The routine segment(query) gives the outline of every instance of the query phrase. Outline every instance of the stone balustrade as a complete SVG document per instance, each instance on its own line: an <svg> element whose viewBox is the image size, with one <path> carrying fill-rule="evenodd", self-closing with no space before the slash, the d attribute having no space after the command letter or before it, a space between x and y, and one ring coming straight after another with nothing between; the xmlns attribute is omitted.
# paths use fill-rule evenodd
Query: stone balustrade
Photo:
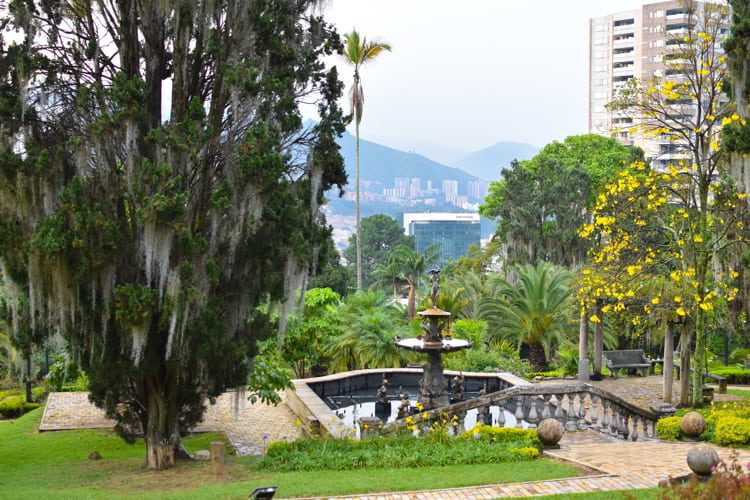
<svg viewBox="0 0 750 500"><path fill-rule="evenodd" d="M530 428L534 428L545 418L554 418L561 422L567 431L591 429L625 440L640 441L655 438L655 423L658 418L656 414L631 404L615 395L588 384L587 383L535 386L528 385L509 388L442 408L429 411L419 419L435 421L442 419L448 421L454 420L457 430L462 430L467 413L475 409L477 422L502 426L506 425L505 412L507 411L515 417L517 427L523 427L523 421ZM401 419L385 427L384 433L404 428L410 423L405 419ZM493 423L491 407L496 407L501 411L495 411L497 418Z"/></svg>

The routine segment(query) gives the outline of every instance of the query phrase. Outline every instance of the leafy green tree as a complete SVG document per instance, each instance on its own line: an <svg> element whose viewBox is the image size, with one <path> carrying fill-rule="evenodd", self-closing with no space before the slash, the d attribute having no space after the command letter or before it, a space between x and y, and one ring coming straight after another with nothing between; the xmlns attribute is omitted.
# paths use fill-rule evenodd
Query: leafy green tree
<svg viewBox="0 0 750 500"><path fill-rule="evenodd" d="M297 378L304 378L308 373L310 367L320 363L325 355L325 347L331 339L338 336L341 332L341 324L337 309L341 297L329 288L312 288L305 293L303 316L293 318L284 337L282 348L282 356L292 367Z"/></svg>
<svg viewBox="0 0 750 500"><path fill-rule="evenodd" d="M400 367L410 358L409 352L395 347L395 336L407 336L409 329L403 317L403 312L382 291L370 290L350 295L339 309L342 324L346 325L342 335L330 338L328 348L334 368L341 370L348 370L360 368Z"/></svg>
<svg viewBox="0 0 750 500"><path fill-rule="evenodd" d="M357 291L363 291L362 244L360 220L360 175L361 171L360 164L360 126L364 105L364 94L361 80L360 69L366 64L370 63L380 54L384 51L391 51L391 45L377 41L368 41L366 37L361 37L355 29L344 35L345 41L344 58L354 69L352 86L350 92L350 102L355 124L356 150L356 181L355 185L356 201L356 267Z"/></svg>
<svg viewBox="0 0 750 500"><path fill-rule="evenodd" d="M584 258L588 243L577 235L577 229L586 219L588 210L593 204L598 189L620 169L633 161L644 158L641 149L621 145L614 139L594 134L568 136L561 142L555 141L547 145L530 160L512 163L511 168L503 170L503 179L491 184L489 193L480 209L482 214L497 221L497 237L506 244L509 263L536 263L539 259L565 266L580 264Z"/></svg>
<svg viewBox="0 0 750 500"><path fill-rule="evenodd" d="M162 469L172 466L181 435L201 420L207 401L231 387L254 384L263 398L276 396L269 386L284 380L271 355L254 360L258 339L276 334L273 322L257 308L268 301L291 304L318 247L330 236L318 217L324 191L347 181L335 138L345 130L343 113L337 104L343 89L335 69L326 70L322 59L342 49L339 36L314 10L316 2L304 0L146 2L127 0L67 3L31 0L7 3L0 13L0 24L17 35L0 41L1 100L0 108L0 261L14 335L29 349L53 329L61 333L91 380L91 400L118 421L118 430L143 430L148 467ZM302 97L318 103L318 124L304 130L298 104ZM168 96L162 83L172 81Z"/></svg>
<svg viewBox="0 0 750 500"><path fill-rule="evenodd" d="M587 173L591 182L591 193L597 193L605 183L610 181L621 168L636 161L643 161L644 153L640 148L622 145L616 139L596 134L585 134L566 137L562 142L554 141L543 148L530 162L532 164L543 159L554 159L559 161L568 169L579 167L584 169ZM589 201L593 202L593 198Z"/></svg>
<svg viewBox="0 0 750 500"><path fill-rule="evenodd" d="M532 164L524 162L514 162L509 169L502 170L503 180L492 184L488 196L480 209L482 214L498 221L497 237L506 244L509 263L535 263L541 260L547 260L557 264L569 266L580 262L585 254L587 243L577 235L577 230L585 220L585 211L590 194L591 184L589 174L581 167L568 168L560 160L542 158Z"/></svg>
<svg viewBox="0 0 750 500"><path fill-rule="evenodd" d="M362 254L361 258L363 286L366 288L373 285L379 278L372 274L377 267L387 264L391 253L400 246L414 247L414 238L404 234L403 227L388 215L378 214L361 219L360 236ZM357 254L356 234L349 238L349 244L343 253L349 265L356 268Z"/></svg>
<svg viewBox="0 0 750 500"><path fill-rule="evenodd" d="M509 340L515 342L520 348L524 343L529 349L529 359L535 371L547 371L547 354L564 339L565 319L562 313L564 304L571 292L568 285L571 275L564 269L545 262L541 262L534 266L530 265L516 266L512 270L517 277L515 284L500 274L489 277L489 284L493 295L484 298L479 305L482 318L489 324L489 338L494 341Z"/></svg>
<svg viewBox="0 0 750 500"><path fill-rule="evenodd" d="M346 296L354 289L354 276L351 268L343 265L340 260L340 255L334 244L332 239L328 238L327 242L321 247L318 257L318 268L314 270L308 282L308 289L319 288L329 288L341 296Z"/></svg>

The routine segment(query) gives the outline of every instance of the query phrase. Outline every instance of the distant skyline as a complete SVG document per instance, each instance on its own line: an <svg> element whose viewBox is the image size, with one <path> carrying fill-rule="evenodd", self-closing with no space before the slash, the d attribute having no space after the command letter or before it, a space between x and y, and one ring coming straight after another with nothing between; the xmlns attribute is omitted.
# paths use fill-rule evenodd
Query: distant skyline
<svg viewBox="0 0 750 500"><path fill-rule="evenodd" d="M361 132L362 137L392 147L428 155L439 161L457 160L462 156L501 141L525 142L538 147L569 135L587 133L588 47L588 23L590 18L620 11L635 9L648 2L636 0L577 0L573 2L550 0L473 0L466 2L447 0L381 0L375 3L358 0L329 0L324 11L325 18L342 34L356 28L361 34L390 43L394 52L385 53L362 71L365 101ZM349 85L352 70L337 57L329 62L338 66L341 78ZM349 111L348 101L344 101L344 110Z"/></svg>

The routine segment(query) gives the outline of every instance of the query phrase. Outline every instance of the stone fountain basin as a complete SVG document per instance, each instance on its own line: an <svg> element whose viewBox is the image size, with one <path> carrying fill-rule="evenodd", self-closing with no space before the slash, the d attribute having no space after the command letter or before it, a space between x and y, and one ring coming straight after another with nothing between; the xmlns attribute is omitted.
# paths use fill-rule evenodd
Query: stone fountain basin
<svg viewBox="0 0 750 500"><path fill-rule="evenodd" d="M392 368L388 369L372 369L343 372L316 378L298 379L292 381L293 388L286 391L287 404L305 426L313 422L320 427L321 434L336 437L353 437L353 429L344 422L334 411L340 406L334 402L348 396L357 401L369 400L374 401L377 390L382 384L383 374L389 381L389 399L398 392L400 384L407 393L414 391L423 375L422 368ZM530 385L528 382L510 373L487 373L461 372L465 379L465 394L467 398L475 396L486 382L488 393L515 386ZM444 374L449 391L451 380L460 372L447 370Z"/></svg>
<svg viewBox="0 0 750 500"><path fill-rule="evenodd" d="M409 338L396 341L396 345L401 348L419 352L429 352L446 353L460 350L468 348L472 346L471 341L460 339L450 339L444 338L439 342L433 342L427 341L423 338Z"/></svg>

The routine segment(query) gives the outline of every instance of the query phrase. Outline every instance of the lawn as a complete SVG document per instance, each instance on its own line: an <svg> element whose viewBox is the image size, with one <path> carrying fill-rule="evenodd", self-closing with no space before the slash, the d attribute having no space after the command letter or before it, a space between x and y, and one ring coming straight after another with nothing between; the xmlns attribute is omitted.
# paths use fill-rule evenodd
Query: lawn
<svg viewBox="0 0 750 500"><path fill-rule="evenodd" d="M746 400L750 400L750 388L747 389L749 390L737 389L730 388L726 391L730 394L735 395L741 397Z"/></svg>
<svg viewBox="0 0 750 500"><path fill-rule="evenodd" d="M156 472L144 468L144 446L142 441L130 446L110 432L95 430L38 433L37 428L42 413L40 408L14 421L0 424L0 498L124 498L245 498L256 486L278 485L278 497L413 490L559 478L580 475L580 471L572 466L544 459L530 461L494 464L390 469L386 468L343 471L270 472L256 470L254 457L228 457L228 472L222 477L213 476L206 462L181 462L172 470ZM185 443L188 450L208 449L208 442L223 438L218 434L204 434L188 438ZM91 451L97 451L104 457L98 461L87 460Z"/></svg>

